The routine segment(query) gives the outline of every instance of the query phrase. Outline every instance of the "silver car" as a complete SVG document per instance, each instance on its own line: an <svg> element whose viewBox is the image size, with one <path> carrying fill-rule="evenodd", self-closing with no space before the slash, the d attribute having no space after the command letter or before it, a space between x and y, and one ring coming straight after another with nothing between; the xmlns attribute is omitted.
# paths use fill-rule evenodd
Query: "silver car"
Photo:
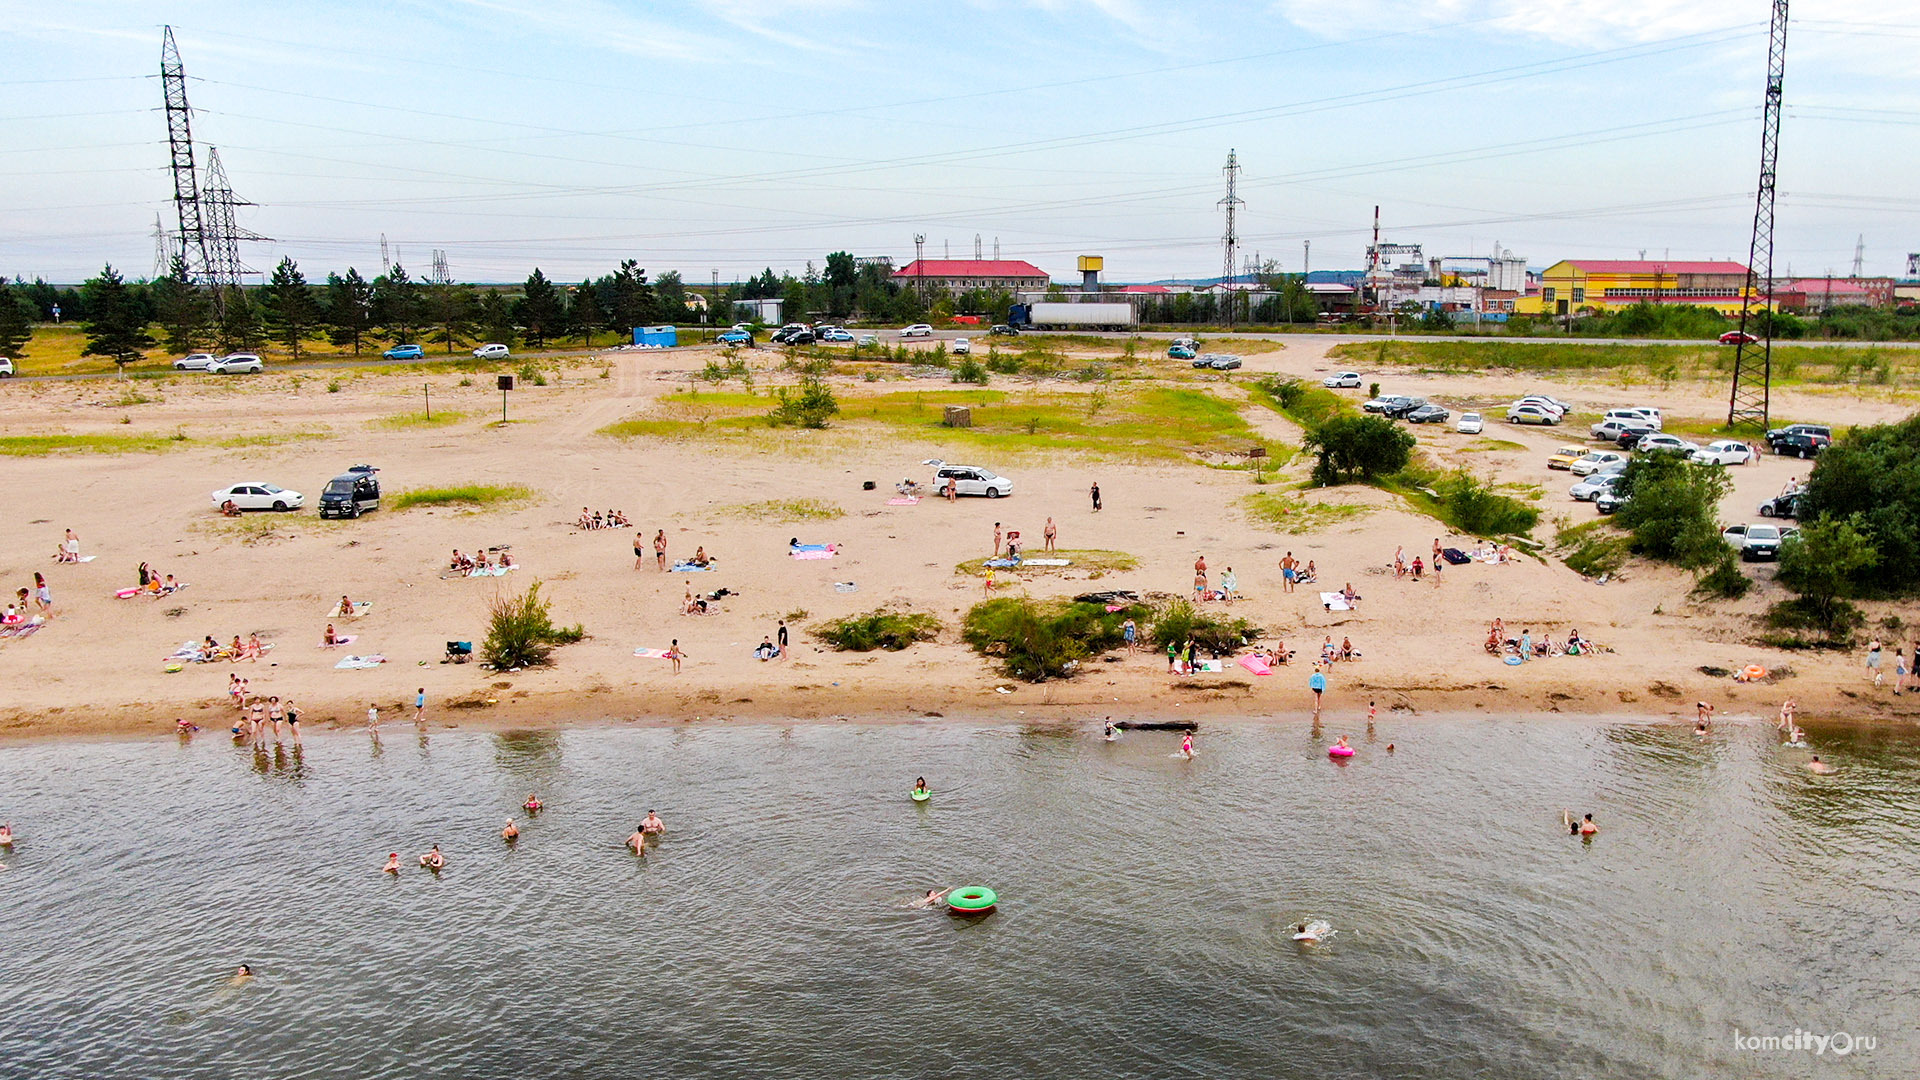
<svg viewBox="0 0 1920 1080"><path fill-rule="evenodd" d="M1602 473L1590 476L1571 486L1568 493L1575 501L1595 501L1602 496L1612 494L1622 477L1622 473Z"/></svg>

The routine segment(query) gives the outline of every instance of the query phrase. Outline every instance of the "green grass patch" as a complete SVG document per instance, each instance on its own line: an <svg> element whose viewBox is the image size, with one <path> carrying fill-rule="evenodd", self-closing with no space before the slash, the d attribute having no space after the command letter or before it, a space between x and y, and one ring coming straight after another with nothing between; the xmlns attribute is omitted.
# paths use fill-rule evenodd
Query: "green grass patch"
<svg viewBox="0 0 1920 1080"><path fill-rule="evenodd" d="M218 440L214 445L224 449L238 449L275 446L331 438L331 432L326 429L296 431L278 431L232 436Z"/></svg>
<svg viewBox="0 0 1920 1080"><path fill-rule="evenodd" d="M1528 449L1525 445L1515 442L1501 439L1489 438L1480 438L1463 448L1466 452L1511 452L1518 451L1523 452Z"/></svg>
<svg viewBox="0 0 1920 1080"><path fill-rule="evenodd" d="M1253 400L1287 417L1305 428L1312 429L1335 417L1361 415L1360 410L1347 399L1328 389L1296 378L1269 376L1256 381L1251 390Z"/></svg>
<svg viewBox="0 0 1920 1080"><path fill-rule="evenodd" d="M720 511L725 515L767 522L793 523L836 519L845 515L844 509L825 500L814 498L771 500L725 507Z"/></svg>
<svg viewBox="0 0 1920 1080"><path fill-rule="evenodd" d="M1050 552L1033 549L1024 549L1022 558L1061 558L1069 560L1069 566L1023 566L1015 568L994 568L998 573L1062 573L1072 571L1092 571L1098 573L1131 571L1139 566L1137 558L1125 552L1096 549L1060 549ZM957 563L955 574L978 577L985 573L987 557Z"/></svg>
<svg viewBox="0 0 1920 1080"><path fill-rule="evenodd" d="M982 656L996 661L1006 675L1032 683L1079 674L1086 660L1124 645L1123 624L1129 617L1142 622L1151 614L1145 605L1133 605L1111 613L1100 604L1004 597L986 601L971 608L963 619L962 638Z"/></svg>
<svg viewBox="0 0 1920 1080"><path fill-rule="evenodd" d="M1697 344L1602 344L1573 341L1540 343L1476 339L1440 342L1380 341L1345 343L1328 350L1329 358L1379 365L1396 365L1434 371L1480 371L1496 369L1535 372L1604 372L1667 384L1677 378L1729 374L1735 349L1708 341ZM1774 384L1815 384L1883 387L1899 381L1900 374L1920 366L1920 349L1906 344L1843 349L1775 344L1772 352Z"/></svg>
<svg viewBox="0 0 1920 1080"><path fill-rule="evenodd" d="M1251 521L1263 527L1282 534L1299 535L1321 531L1333 525L1363 517L1373 509L1363 505L1314 502L1303 497L1274 492L1262 492L1246 496L1240 500L1243 511Z"/></svg>
<svg viewBox="0 0 1920 1080"><path fill-rule="evenodd" d="M1382 482L1382 486L1401 495L1413 509L1432 516L1456 531L1483 537L1515 537L1527 535L1539 521L1539 510L1514 498L1502 494L1467 471L1438 472L1422 468L1410 468Z"/></svg>
<svg viewBox="0 0 1920 1080"><path fill-rule="evenodd" d="M370 426L381 429L395 430L440 428L456 424L466 419L468 414L460 411L440 410L431 414L410 412L378 418L369 422Z"/></svg>
<svg viewBox="0 0 1920 1080"><path fill-rule="evenodd" d="M1263 632L1261 628L1242 617L1227 617L1198 611L1189 600L1175 598L1164 603L1154 609L1148 641L1162 651L1170 645L1181 649L1191 640L1198 651L1217 658L1232 656L1242 647L1257 639Z"/></svg>
<svg viewBox="0 0 1920 1080"><path fill-rule="evenodd" d="M942 625L936 617L930 614L879 609L867 613L825 622L809 628L809 633L839 651L869 652L874 650L901 651L918 642L935 640Z"/></svg>
<svg viewBox="0 0 1920 1080"><path fill-rule="evenodd" d="M467 485L463 486L414 489L400 493L393 498L393 509L405 510L421 507L442 507L481 508L515 503L531 499L535 493L530 488L520 485Z"/></svg>
<svg viewBox="0 0 1920 1080"><path fill-rule="evenodd" d="M1589 577L1612 573L1624 566L1630 556L1630 537L1613 528L1606 520L1594 520L1580 525L1560 529L1556 534L1554 544L1564 563L1576 572Z"/></svg>
<svg viewBox="0 0 1920 1080"><path fill-rule="evenodd" d="M109 435L60 435L0 436L0 456L36 457L68 453L156 453L180 447L186 440L160 435L113 434Z"/></svg>
<svg viewBox="0 0 1920 1080"><path fill-rule="evenodd" d="M1277 455L1279 447L1256 434L1240 413L1239 404L1205 390L1161 387L1125 388L1110 385L1089 393L1036 391L1017 395L995 390L961 389L898 392L843 400L839 421L847 426L871 423L980 450L1010 452L1078 451L1127 460L1184 460L1194 453L1241 454L1258 445ZM960 405L971 408L973 428L946 428L941 423L945 406Z"/></svg>

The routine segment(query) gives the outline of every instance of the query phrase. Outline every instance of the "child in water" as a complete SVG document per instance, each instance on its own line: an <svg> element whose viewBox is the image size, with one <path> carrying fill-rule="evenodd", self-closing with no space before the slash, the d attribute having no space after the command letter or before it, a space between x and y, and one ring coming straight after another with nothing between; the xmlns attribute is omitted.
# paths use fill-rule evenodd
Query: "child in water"
<svg viewBox="0 0 1920 1080"><path fill-rule="evenodd" d="M1193 740L1191 732L1183 734L1180 752L1183 757L1188 760L1192 759L1194 755Z"/></svg>

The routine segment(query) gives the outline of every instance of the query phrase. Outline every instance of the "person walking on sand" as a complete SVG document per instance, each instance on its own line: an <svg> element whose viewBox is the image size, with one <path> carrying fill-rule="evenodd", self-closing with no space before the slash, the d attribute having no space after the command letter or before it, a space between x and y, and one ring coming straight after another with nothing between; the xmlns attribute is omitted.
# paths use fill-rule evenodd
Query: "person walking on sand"
<svg viewBox="0 0 1920 1080"><path fill-rule="evenodd" d="M652 543L655 554L657 569L662 572L667 571L667 540L664 534L664 529L658 529Z"/></svg>
<svg viewBox="0 0 1920 1080"><path fill-rule="evenodd" d="M1043 550L1050 552L1054 551L1056 547L1057 528L1052 517L1048 516L1043 529Z"/></svg>
<svg viewBox="0 0 1920 1080"><path fill-rule="evenodd" d="M672 639L670 646L666 653L666 657L671 660L673 673L677 675L681 672L682 661L686 655L679 645L677 639Z"/></svg>
<svg viewBox="0 0 1920 1080"><path fill-rule="evenodd" d="M424 712L426 699L425 694L424 687L419 687L416 693L416 713L414 719L416 723L424 722Z"/></svg>
<svg viewBox="0 0 1920 1080"><path fill-rule="evenodd" d="M789 632L785 622L783 618L778 621L776 640L778 649L778 656L782 659L788 658Z"/></svg>
<svg viewBox="0 0 1920 1080"><path fill-rule="evenodd" d="M1323 697L1327 684L1325 675L1317 663L1315 669L1309 678L1309 687L1313 697L1313 716L1318 717L1321 711Z"/></svg>
<svg viewBox="0 0 1920 1080"><path fill-rule="evenodd" d="M995 521L993 529L993 556L997 558L1000 554L1002 546L1002 526L1001 522Z"/></svg>
<svg viewBox="0 0 1920 1080"><path fill-rule="evenodd" d="M635 557L634 569L638 571L643 569L645 554L645 540L643 531L636 531L633 541L633 549Z"/></svg>
<svg viewBox="0 0 1920 1080"><path fill-rule="evenodd" d="M1877 637L1869 643L1866 661L1867 668L1872 672L1874 686L1880 686L1882 681L1881 662L1883 645ZM40 576L36 574L36 581Z"/></svg>
<svg viewBox="0 0 1920 1080"><path fill-rule="evenodd" d="M1091 485L1090 493L1093 512L1099 512L1102 508L1102 499L1098 483L1096 482Z"/></svg>
<svg viewBox="0 0 1920 1080"><path fill-rule="evenodd" d="M49 586L41 572L35 572L34 576L35 584L35 600L40 612L47 617L51 617L53 613L53 603Z"/></svg>
<svg viewBox="0 0 1920 1080"><path fill-rule="evenodd" d="M367 724L370 729L377 728L379 723L379 709L376 703L370 703L367 713Z"/></svg>

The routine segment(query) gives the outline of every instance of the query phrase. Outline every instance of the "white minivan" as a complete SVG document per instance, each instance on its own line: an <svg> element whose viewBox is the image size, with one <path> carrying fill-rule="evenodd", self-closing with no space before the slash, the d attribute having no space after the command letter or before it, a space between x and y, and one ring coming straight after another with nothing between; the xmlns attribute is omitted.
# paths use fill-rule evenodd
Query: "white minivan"
<svg viewBox="0 0 1920 1080"><path fill-rule="evenodd" d="M1658 430L1662 429L1661 410L1650 407L1626 407L1607 410L1600 422L1618 421L1624 424L1643 424Z"/></svg>
<svg viewBox="0 0 1920 1080"><path fill-rule="evenodd" d="M954 481L956 494L963 496L981 495L990 498L999 498L1012 493L1013 481L982 467L948 464L935 458L924 463L935 468L933 488L936 494L943 493L949 480Z"/></svg>

